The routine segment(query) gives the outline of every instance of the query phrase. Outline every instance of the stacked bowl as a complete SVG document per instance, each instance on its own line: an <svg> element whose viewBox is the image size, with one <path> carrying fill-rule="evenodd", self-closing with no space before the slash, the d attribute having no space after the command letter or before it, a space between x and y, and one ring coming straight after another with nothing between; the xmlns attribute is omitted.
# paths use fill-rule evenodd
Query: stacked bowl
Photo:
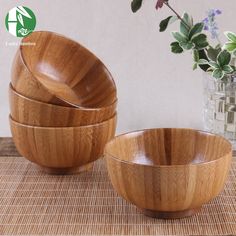
<svg viewBox="0 0 236 236"><path fill-rule="evenodd" d="M104 146L110 139L114 137L116 125L116 108L117 104L116 87L111 75L102 62L93 54L88 50L76 42L65 37L52 32L42 31L32 33L23 39L21 45L16 54L12 67L11 83L9 87L10 111L10 123L13 139L20 154L29 160L44 168L48 172L58 174L62 174L80 172L89 169L97 159L103 156Z"/></svg>

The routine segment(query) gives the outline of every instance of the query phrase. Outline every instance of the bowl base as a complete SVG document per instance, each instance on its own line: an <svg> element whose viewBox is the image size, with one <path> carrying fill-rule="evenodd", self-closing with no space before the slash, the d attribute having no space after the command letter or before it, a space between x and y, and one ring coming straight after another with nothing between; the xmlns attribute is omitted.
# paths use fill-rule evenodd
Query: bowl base
<svg viewBox="0 0 236 236"><path fill-rule="evenodd" d="M78 174L89 170L93 168L94 163L93 162L82 166L77 167L61 168L57 168L45 167L39 166L40 169L44 172L48 174L55 175L67 175Z"/></svg>
<svg viewBox="0 0 236 236"><path fill-rule="evenodd" d="M154 218L167 219L175 219L187 217L191 216L195 214L200 211L201 208L198 208L194 209L190 209L182 211L169 212L161 211L156 211L152 210L144 209L141 210L144 215Z"/></svg>

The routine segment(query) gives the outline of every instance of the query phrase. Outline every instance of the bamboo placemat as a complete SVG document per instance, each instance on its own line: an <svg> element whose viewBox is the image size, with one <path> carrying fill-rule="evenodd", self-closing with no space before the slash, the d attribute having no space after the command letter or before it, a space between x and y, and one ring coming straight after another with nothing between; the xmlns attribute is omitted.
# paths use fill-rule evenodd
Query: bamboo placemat
<svg viewBox="0 0 236 236"><path fill-rule="evenodd" d="M117 195L113 190L107 175L105 164L103 160L98 161L95 165L92 171L87 172L80 175L62 176L53 176L44 174L33 164L18 155L10 139L0 139L0 232L1 235L236 235L236 159L234 158L228 181L223 192L214 200L207 205L203 207L202 211L195 216L179 220L161 220L149 218L140 214L136 207L128 203Z"/></svg>

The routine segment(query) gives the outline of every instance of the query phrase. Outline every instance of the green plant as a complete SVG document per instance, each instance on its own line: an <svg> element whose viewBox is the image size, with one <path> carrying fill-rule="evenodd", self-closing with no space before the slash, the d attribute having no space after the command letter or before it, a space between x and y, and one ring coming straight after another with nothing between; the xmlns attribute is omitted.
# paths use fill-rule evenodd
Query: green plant
<svg viewBox="0 0 236 236"><path fill-rule="evenodd" d="M226 33L225 31L225 36L227 37L229 41L226 44L225 42L224 49L225 49L230 52L233 53L234 56L236 56L236 34L232 32L227 31Z"/></svg>
<svg viewBox="0 0 236 236"><path fill-rule="evenodd" d="M163 7L164 5L168 7L174 14L161 21L159 27L160 27L159 31L164 32L168 27L171 24L178 20L180 21L179 30L172 32L172 36L176 40L170 44L172 52L176 54L180 54L186 51L191 51L193 55L193 62L194 60L193 68L195 71L198 67L207 72L211 72L213 77L217 79L224 79L228 75L232 74L236 72L236 68L234 65L234 60L232 59L236 54L236 34L229 32L224 32L229 41L223 46L221 46L218 36L218 28L215 19L216 16L221 14L221 11L217 9L213 9L208 12L208 16L202 21L194 23L192 16L185 12L181 17L174 9L170 4L168 0L158 0L156 4L156 8L157 10ZM131 3L131 7L133 12L137 12L142 6L143 0L133 0ZM209 44L208 36L204 32L204 30L210 32L213 39L217 40L219 44L214 47Z"/></svg>

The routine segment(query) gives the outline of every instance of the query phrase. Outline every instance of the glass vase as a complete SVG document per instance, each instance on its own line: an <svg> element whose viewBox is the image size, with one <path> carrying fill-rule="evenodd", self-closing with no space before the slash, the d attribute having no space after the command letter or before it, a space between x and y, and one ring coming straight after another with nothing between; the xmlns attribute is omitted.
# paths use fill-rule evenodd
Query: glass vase
<svg viewBox="0 0 236 236"><path fill-rule="evenodd" d="M221 135L228 139L232 143L234 151L236 148L236 76L227 76L222 80L218 80L214 78L206 73L204 76L204 120L205 130L217 134Z"/></svg>

